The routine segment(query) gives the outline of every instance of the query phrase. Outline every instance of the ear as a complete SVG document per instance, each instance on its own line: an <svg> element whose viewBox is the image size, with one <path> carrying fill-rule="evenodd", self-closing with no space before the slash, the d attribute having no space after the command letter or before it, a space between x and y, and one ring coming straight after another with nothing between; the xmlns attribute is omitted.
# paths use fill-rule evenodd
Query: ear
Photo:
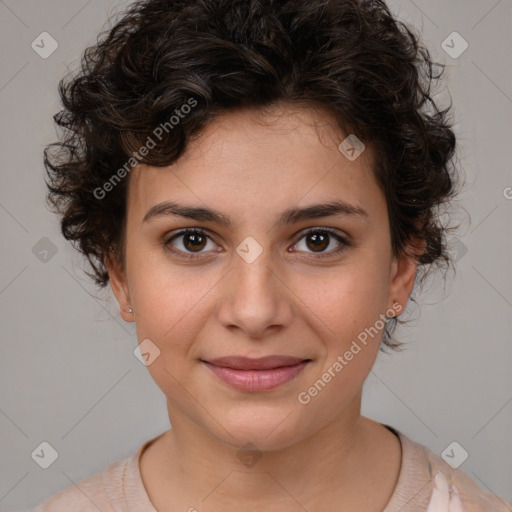
<svg viewBox="0 0 512 512"><path fill-rule="evenodd" d="M426 245L426 241L416 239L414 244L410 243L404 252L399 256L394 256L391 269L389 293L388 298L388 308L397 311L396 316L402 314L407 304L414 285L418 263L417 258L425 251ZM400 304L400 308L396 304Z"/></svg>
<svg viewBox="0 0 512 512"><path fill-rule="evenodd" d="M109 275L110 285L120 307L120 313L123 319L128 322L133 322L134 318L133 313L128 312L127 308L131 307L131 303L128 284L125 270L122 265L117 256L110 252L105 262Z"/></svg>

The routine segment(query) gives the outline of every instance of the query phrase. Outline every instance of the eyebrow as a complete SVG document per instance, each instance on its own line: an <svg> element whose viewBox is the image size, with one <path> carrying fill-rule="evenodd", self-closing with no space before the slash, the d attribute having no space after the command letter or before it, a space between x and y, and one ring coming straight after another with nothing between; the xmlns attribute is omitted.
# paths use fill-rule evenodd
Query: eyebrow
<svg viewBox="0 0 512 512"><path fill-rule="evenodd" d="M362 218L368 218L368 213L361 206L352 205L342 200L338 200L324 204L315 204L299 208L291 208L283 211L277 222L278 225L290 225L304 220L342 215L352 216ZM142 222L145 223L155 218L165 216L177 216L198 221L207 222L212 222L229 228L232 224L230 218L213 209L183 205L170 201L166 201L151 207L145 215Z"/></svg>

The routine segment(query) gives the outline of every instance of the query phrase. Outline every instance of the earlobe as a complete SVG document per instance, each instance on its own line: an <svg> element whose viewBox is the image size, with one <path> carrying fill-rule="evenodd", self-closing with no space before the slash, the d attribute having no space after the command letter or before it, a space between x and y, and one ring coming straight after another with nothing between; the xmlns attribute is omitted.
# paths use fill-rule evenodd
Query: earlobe
<svg viewBox="0 0 512 512"><path fill-rule="evenodd" d="M131 306L131 302L125 269L123 267L116 256L110 253L106 259L105 263L108 271L111 288L116 298L120 308L120 312L123 319L128 322L133 322L133 309Z"/></svg>
<svg viewBox="0 0 512 512"><path fill-rule="evenodd" d="M388 307L391 307L398 312L395 316L399 316L404 311L407 304L415 282L418 263L418 258L423 252L425 248L425 242L423 241L420 247L416 247L409 246L408 251L404 251L400 256L395 256L392 265L391 281L389 291ZM397 311L397 302L402 307Z"/></svg>

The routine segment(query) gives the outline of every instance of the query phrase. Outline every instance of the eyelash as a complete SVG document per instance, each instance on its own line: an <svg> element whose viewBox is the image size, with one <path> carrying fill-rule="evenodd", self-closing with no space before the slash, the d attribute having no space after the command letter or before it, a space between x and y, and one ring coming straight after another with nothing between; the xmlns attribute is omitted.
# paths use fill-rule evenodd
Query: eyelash
<svg viewBox="0 0 512 512"><path fill-rule="evenodd" d="M327 234L333 237L340 243L339 247L326 253L320 253L313 255L313 259L321 259L330 257L341 253L353 244L343 237L338 233L328 228L311 228L301 233L294 244L295 245L304 238L313 233L318 234ZM181 236L188 234L198 234L206 237L211 240L211 238L205 231L200 228L188 228L180 231L169 238L164 243L165 248L171 252L189 260L199 259L202 258L201 253L195 253L198 255L192 255L183 251L172 248L171 242Z"/></svg>

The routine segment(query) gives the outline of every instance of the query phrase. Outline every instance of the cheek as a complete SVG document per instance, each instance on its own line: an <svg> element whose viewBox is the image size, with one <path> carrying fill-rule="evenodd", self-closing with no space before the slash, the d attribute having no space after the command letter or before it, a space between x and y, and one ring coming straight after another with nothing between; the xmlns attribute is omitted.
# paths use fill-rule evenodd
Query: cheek
<svg viewBox="0 0 512 512"><path fill-rule="evenodd" d="M341 266L317 283L314 288L310 286L312 279L304 279L301 286L305 303L314 314L310 316L316 324L317 333L322 341L323 347L316 378L327 382L323 388L321 382L311 391L322 395L322 398L312 400L319 404L328 402L336 405L337 410L344 407L360 388L374 363L380 344L385 323L381 316L386 311L387 293L387 275L383 264L369 254L366 258L364 254L351 265ZM320 407L317 414L323 414ZM313 379L311 385L318 381Z"/></svg>
<svg viewBox="0 0 512 512"><path fill-rule="evenodd" d="M385 311L386 286L380 269L376 266L362 264L352 266L349 270L337 269L337 275L325 280L321 289L316 287L316 292L309 294L306 302L315 315L318 331L325 333L321 338L324 349L315 374L297 396L298 408L304 408L304 413L313 426L317 421L326 422L348 407L361 391L363 384L375 361L380 344L385 323L381 316Z"/></svg>
<svg viewBox="0 0 512 512"><path fill-rule="evenodd" d="M187 401L183 388L191 389L193 384L192 376L185 362L190 356L194 340L197 339L209 314L209 304L205 297L205 293L214 283L208 287L208 277L197 273L196 277L158 262L151 263L148 259L137 264L137 260L132 259L131 287L136 311L136 330L139 343L149 339L157 355L147 367L152 378L167 397L175 397L172 399L186 407Z"/></svg>
<svg viewBox="0 0 512 512"><path fill-rule="evenodd" d="M161 257L152 257L152 252L133 251L130 258L127 262L131 297L136 313L136 325L138 340L149 338L164 352L172 350L179 351L186 348L187 340L191 338L200 325L199 318L204 315L205 302L203 298L207 289L214 284L209 285L207 274L194 273L185 267L171 266Z"/></svg>
<svg viewBox="0 0 512 512"><path fill-rule="evenodd" d="M314 313L318 319L331 329L326 332L341 334L344 339L348 336L355 335L363 329L372 325L386 309L388 288L385 270L374 262L361 258L359 262L351 265L341 266L323 275L319 280L309 276L300 278L297 282L297 293Z"/></svg>

